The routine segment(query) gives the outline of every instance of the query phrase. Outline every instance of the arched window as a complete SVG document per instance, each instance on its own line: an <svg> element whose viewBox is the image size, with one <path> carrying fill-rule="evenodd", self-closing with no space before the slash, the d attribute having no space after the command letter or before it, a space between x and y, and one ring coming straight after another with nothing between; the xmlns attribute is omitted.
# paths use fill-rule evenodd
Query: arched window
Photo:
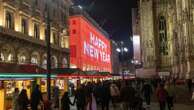
<svg viewBox="0 0 194 110"><path fill-rule="evenodd" d="M63 68L67 68L68 67L68 63L67 58L63 58L62 62L62 66Z"/></svg>
<svg viewBox="0 0 194 110"><path fill-rule="evenodd" d="M10 29L14 29L14 25L13 14L9 12L6 12L6 28Z"/></svg>
<svg viewBox="0 0 194 110"><path fill-rule="evenodd" d="M31 63L34 64L38 64L38 60L37 57L33 56L31 59Z"/></svg>
<svg viewBox="0 0 194 110"><path fill-rule="evenodd" d="M26 62L26 56L25 55L22 55L18 56L18 63L21 64L27 63Z"/></svg>
<svg viewBox="0 0 194 110"><path fill-rule="evenodd" d="M168 55L168 44L167 33L166 24L166 20L164 16L160 16L159 21L159 35L160 49L160 54L163 55Z"/></svg>
<svg viewBox="0 0 194 110"><path fill-rule="evenodd" d="M52 56L51 59L51 67L53 68L57 68L58 64L57 59L55 56Z"/></svg>
<svg viewBox="0 0 194 110"><path fill-rule="evenodd" d="M11 52L9 55L8 53L7 62L12 62L13 60L13 54Z"/></svg>
<svg viewBox="0 0 194 110"><path fill-rule="evenodd" d="M47 60L46 59L47 58L43 59L42 66L42 68L47 69Z"/></svg>
<svg viewBox="0 0 194 110"><path fill-rule="evenodd" d="M0 63L2 60L2 63L5 59L4 55L2 54L4 53L0 53Z"/></svg>

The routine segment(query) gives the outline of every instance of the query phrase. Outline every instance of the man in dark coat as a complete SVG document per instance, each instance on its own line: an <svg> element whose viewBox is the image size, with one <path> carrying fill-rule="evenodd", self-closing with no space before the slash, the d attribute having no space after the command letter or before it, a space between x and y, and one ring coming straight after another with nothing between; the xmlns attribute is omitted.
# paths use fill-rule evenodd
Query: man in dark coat
<svg viewBox="0 0 194 110"><path fill-rule="evenodd" d="M77 110L85 110L86 102L86 91L83 89L85 89L82 84L81 87L76 90L74 102L75 104L76 102Z"/></svg>
<svg viewBox="0 0 194 110"><path fill-rule="evenodd" d="M108 82L104 82L102 87L101 88L100 97L101 101L102 109L103 110L106 108L106 110L109 110L109 107L110 97L111 99L110 95L110 91Z"/></svg>
<svg viewBox="0 0 194 110"><path fill-rule="evenodd" d="M150 84L149 83L145 83L142 89L143 94L147 105L150 105L151 98L152 92L152 88Z"/></svg>
<svg viewBox="0 0 194 110"><path fill-rule="evenodd" d="M42 94L39 88L39 85L36 85L31 95L31 106L32 110L38 110L38 106L40 103L41 100L42 102Z"/></svg>

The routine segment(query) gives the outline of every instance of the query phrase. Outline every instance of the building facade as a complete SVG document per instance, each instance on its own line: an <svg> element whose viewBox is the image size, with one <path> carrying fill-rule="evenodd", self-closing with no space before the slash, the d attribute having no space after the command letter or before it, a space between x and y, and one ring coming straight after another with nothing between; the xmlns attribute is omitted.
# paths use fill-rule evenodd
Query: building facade
<svg viewBox="0 0 194 110"><path fill-rule="evenodd" d="M111 55L112 69L112 73L115 74L119 74L121 70L120 69L121 67L121 63L119 59L119 52L116 51L117 47L118 49L118 44L113 40L111 40Z"/></svg>
<svg viewBox="0 0 194 110"><path fill-rule="evenodd" d="M193 28L194 24L194 0L139 0L140 18L140 25L142 52L142 58L143 62L144 72L151 75L156 74L162 75L162 74L166 75L170 75L174 77L184 78L188 78L194 76L194 48L193 50L194 44L194 32Z"/></svg>
<svg viewBox="0 0 194 110"><path fill-rule="evenodd" d="M35 64L44 68L46 68L47 61L46 59L47 55L46 54L46 26L47 28L46 19L46 15L47 7L46 5L49 0L0 0L0 62L10 63L25 64ZM69 8L72 3L70 0L56 0L51 2L50 5L51 31L51 36L50 40L51 44L51 65L53 68L60 67L67 67L69 63L69 38L67 30L68 26L67 25L67 19L69 15Z"/></svg>
<svg viewBox="0 0 194 110"><path fill-rule="evenodd" d="M133 39L132 37L133 45L133 58L132 63L135 68L135 72L134 70L136 77L144 77L142 66L142 56L141 51L142 53L141 43L140 28L141 30L140 25L140 19L139 8L132 8L132 31Z"/></svg>

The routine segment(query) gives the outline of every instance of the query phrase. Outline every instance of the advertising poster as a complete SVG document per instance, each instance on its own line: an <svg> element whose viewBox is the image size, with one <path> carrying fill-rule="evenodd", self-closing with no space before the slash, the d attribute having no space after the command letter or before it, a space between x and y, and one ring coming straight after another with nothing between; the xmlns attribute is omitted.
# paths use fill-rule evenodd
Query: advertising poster
<svg viewBox="0 0 194 110"><path fill-rule="evenodd" d="M81 16L71 16L70 19L69 24L70 22L70 31L69 29L70 35L70 63L71 67L79 68L82 70L87 71L91 71L95 70L102 71L110 72L112 71L111 64L111 51L110 42L108 38L103 34L91 23L85 18Z"/></svg>

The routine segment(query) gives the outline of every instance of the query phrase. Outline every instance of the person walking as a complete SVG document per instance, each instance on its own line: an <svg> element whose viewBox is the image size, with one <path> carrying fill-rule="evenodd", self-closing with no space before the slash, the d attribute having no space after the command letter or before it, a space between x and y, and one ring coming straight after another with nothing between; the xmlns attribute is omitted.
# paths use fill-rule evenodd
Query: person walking
<svg viewBox="0 0 194 110"><path fill-rule="evenodd" d="M135 93L136 93L134 88L133 88L131 83L129 82L124 82L126 81L122 82L121 93L120 92L121 96L121 97L123 108L123 110L126 110L131 109L129 110L133 109L134 105L134 103Z"/></svg>
<svg viewBox="0 0 194 110"><path fill-rule="evenodd" d="M59 109L59 93L60 95L59 91L59 87L57 86L56 85L53 89L53 98L52 96L53 100L53 103L54 109Z"/></svg>
<svg viewBox="0 0 194 110"><path fill-rule="evenodd" d="M187 82L188 89L191 94L192 92L192 79L188 79Z"/></svg>
<svg viewBox="0 0 194 110"><path fill-rule="evenodd" d="M159 87L156 92L156 93L160 107L160 110L165 110L166 105L167 93L168 92L164 89L164 85L162 82Z"/></svg>
<svg viewBox="0 0 194 110"><path fill-rule="evenodd" d="M38 110L38 105L41 103L42 99L42 94L39 88L39 84L38 86L37 84L32 92L31 97L31 109L34 110Z"/></svg>
<svg viewBox="0 0 194 110"><path fill-rule="evenodd" d="M88 94L87 97L87 103L86 110L97 110L97 107L96 100L92 92Z"/></svg>
<svg viewBox="0 0 194 110"><path fill-rule="evenodd" d="M101 104L102 110L109 110L109 104L111 96L110 95L109 83L106 81L104 82L103 83L101 90L101 97L100 95L101 99Z"/></svg>
<svg viewBox="0 0 194 110"><path fill-rule="evenodd" d="M12 103L13 107L13 110L19 110L18 107L18 101L19 93L19 89L17 88L16 87L13 93L13 105Z"/></svg>
<svg viewBox="0 0 194 110"><path fill-rule="evenodd" d="M61 102L61 110L70 110L70 105L74 105L71 101L68 95L68 92L65 92L62 97Z"/></svg>
<svg viewBox="0 0 194 110"><path fill-rule="evenodd" d="M77 110L85 110L86 102L86 93L84 89L84 86L82 85L76 90L75 94L74 105L76 102Z"/></svg>
<svg viewBox="0 0 194 110"><path fill-rule="evenodd" d="M172 84L168 83L167 82L167 86L166 89L168 94L167 99L168 110L173 110L174 100L176 96L175 93L175 88Z"/></svg>
<svg viewBox="0 0 194 110"><path fill-rule="evenodd" d="M121 84L120 97L122 102L122 106L123 110L128 110L129 108L129 97L128 90L129 92L129 87L127 87L125 82L122 82Z"/></svg>
<svg viewBox="0 0 194 110"><path fill-rule="evenodd" d="M18 110L28 110L29 100L27 95L27 91L24 89L22 89L22 90L18 97Z"/></svg>
<svg viewBox="0 0 194 110"><path fill-rule="evenodd" d="M143 85L142 91L144 98L148 107L150 106L151 98L152 93L152 89L151 85L147 82Z"/></svg>
<svg viewBox="0 0 194 110"><path fill-rule="evenodd" d="M113 108L116 108L116 104L119 102L120 92L116 84L112 83L110 86L110 93L113 106Z"/></svg>

